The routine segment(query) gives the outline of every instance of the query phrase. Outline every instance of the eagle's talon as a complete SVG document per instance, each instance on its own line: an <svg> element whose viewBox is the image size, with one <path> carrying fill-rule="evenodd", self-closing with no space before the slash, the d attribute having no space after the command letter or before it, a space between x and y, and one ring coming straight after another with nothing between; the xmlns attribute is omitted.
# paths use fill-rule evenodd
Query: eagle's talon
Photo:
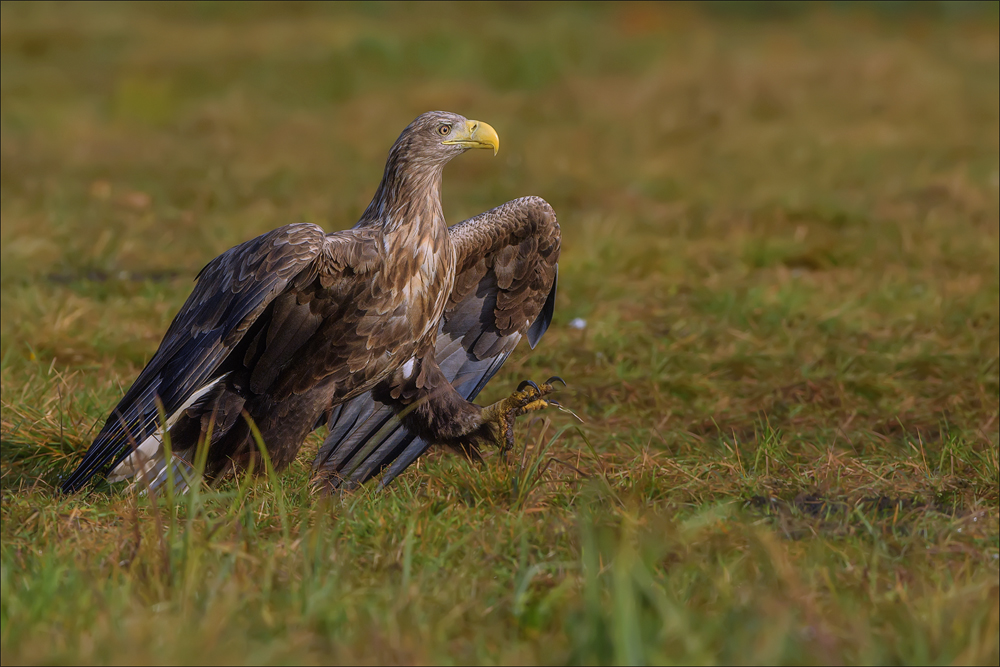
<svg viewBox="0 0 1000 667"><path fill-rule="evenodd" d="M526 387L530 387L534 389L536 393L541 394L542 392L537 384L531 380L525 379L518 385L517 390L518 392L523 391Z"/></svg>
<svg viewBox="0 0 1000 667"><path fill-rule="evenodd" d="M541 385L529 380L522 381L515 392L506 398L482 409L482 418L485 423L489 423L493 441L503 454L514 446L514 426L516 418L526 413L551 407L562 408L559 402L544 397L555 391L552 382L557 381L565 384L561 377L553 377Z"/></svg>
<svg viewBox="0 0 1000 667"><path fill-rule="evenodd" d="M558 376L553 376L546 380L546 384L551 385L555 382L561 383L564 388L568 386L564 379Z"/></svg>

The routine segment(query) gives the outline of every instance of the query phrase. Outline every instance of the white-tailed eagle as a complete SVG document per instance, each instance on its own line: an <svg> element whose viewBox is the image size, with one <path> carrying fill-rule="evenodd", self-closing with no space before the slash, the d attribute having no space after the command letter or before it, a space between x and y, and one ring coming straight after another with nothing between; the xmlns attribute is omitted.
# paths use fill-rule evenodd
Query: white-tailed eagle
<svg viewBox="0 0 1000 667"><path fill-rule="evenodd" d="M228 250L201 270L193 291L166 332L160 347L109 417L75 472L61 486L65 492L76 492L96 475L107 473L111 481L133 477L154 488L171 476L181 485L200 442L207 444L205 475L211 480L251 466L262 471L252 424L256 427L277 470L292 462L307 435L325 422L330 431L314 462L316 482L326 489L363 483L384 469L380 483L387 484L433 444L444 444L476 459L483 444L511 447L515 417L549 405L553 379L539 385L526 381L509 397L485 408L471 403L525 335L533 348L552 320L561 232L552 208L539 197L519 198L454 226L446 225L440 198L444 164L472 147L498 150L499 138L491 126L446 111L423 113L404 130L390 150L381 184L356 226L330 234L314 224L286 225ZM167 431L174 460L167 461L163 432Z"/></svg>

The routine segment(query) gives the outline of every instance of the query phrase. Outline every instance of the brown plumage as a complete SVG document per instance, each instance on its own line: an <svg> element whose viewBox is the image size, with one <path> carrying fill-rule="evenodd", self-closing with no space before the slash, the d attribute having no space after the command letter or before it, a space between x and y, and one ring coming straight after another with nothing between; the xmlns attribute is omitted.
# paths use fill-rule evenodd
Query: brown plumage
<svg viewBox="0 0 1000 667"><path fill-rule="evenodd" d="M208 440L205 474L211 479L247 467L259 455L251 424L257 426L276 469L292 462L308 433L326 421L331 429L314 463L318 483L329 488L365 482L388 465L381 484L387 484L433 443L442 443L477 459L480 445L511 446L514 417L549 405L550 384L523 386L509 398L486 408L470 403L526 333L533 348L551 320L560 243L559 227L551 207L537 196L518 199L449 228L441 211L440 194L443 165L469 148L499 148L496 134L490 126L443 111L422 114L402 132L390 151L383 178L369 206L353 229L328 234L313 224L290 224L234 247L208 264L200 273L196 287L172 323L155 355L117 406L63 490L75 492L93 476L110 469L112 480L135 476L154 487L189 468L200 440ZM162 443L162 409L175 458L168 463Z"/></svg>

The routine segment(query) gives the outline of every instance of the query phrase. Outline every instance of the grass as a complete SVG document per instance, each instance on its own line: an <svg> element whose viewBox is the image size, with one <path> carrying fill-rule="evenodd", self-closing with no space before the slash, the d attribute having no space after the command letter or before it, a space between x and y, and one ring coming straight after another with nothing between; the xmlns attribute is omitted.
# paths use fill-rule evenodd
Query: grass
<svg viewBox="0 0 1000 667"><path fill-rule="evenodd" d="M0 93L2 492L0 634L4 663L428 663L998 663L1000 629L1000 379L1000 64L996 5L825 4L613 5L3 4ZM478 467L432 452L382 494L369 490L317 498L306 488L315 435L288 472L173 497L143 498L106 485L70 499L53 492L156 346L203 263L236 243L288 222L310 220L333 230L351 225L371 197L389 144L411 118L432 107L453 110L494 124L505 143L498 159L466 155L445 173L444 211L453 222L517 196L537 193L554 204L565 236L554 324L536 351L519 350L481 396L494 401L522 380L560 374L571 383L560 399L586 420L581 426L559 412L518 426L519 451Z"/></svg>

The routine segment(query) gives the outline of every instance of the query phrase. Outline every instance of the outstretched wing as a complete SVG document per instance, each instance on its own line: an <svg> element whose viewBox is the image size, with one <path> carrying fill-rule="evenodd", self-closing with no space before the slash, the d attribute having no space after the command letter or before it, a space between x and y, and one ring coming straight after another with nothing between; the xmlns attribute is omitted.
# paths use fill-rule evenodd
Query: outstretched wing
<svg viewBox="0 0 1000 667"><path fill-rule="evenodd" d="M526 334L532 349L547 329L553 313L561 232L552 207L540 197L525 197L508 203L451 227L448 232L456 252L456 283L439 326L434 355L446 378L467 401L475 398ZM336 476L352 485L363 483L388 466L380 484L385 487L432 444L406 430L390 406L375 400L369 391L335 408L329 421L330 432L314 460L314 467L332 478Z"/></svg>
<svg viewBox="0 0 1000 667"><path fill-rule="evenodd" d="M321 228L312 224L295 224L282 227L232 248L212 261L199 273L196 286L168 329L157 351L110 416L77 469L62 485L63 492L73 492L79 489L94 475L121 462L132 449L155 433L160 420L157 399L168 416L190 406L193 399L206 391L226 357L275 298L295 286L312 282L321 273L338 272L344 268L344 258L359 253L353 246L363 245L352 230L327 237Z"/></svg>

